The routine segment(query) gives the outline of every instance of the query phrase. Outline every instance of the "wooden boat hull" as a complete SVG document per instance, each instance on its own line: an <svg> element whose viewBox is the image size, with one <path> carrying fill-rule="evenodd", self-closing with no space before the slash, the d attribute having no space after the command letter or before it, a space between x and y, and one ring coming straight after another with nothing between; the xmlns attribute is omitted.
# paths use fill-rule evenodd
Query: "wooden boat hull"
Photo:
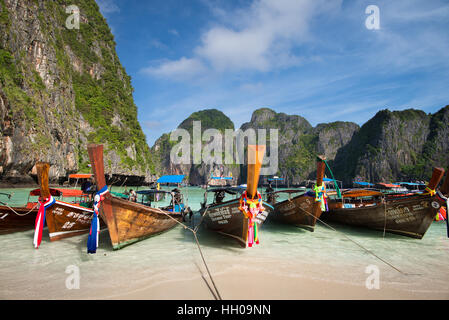
<svg viewBox="0 0 449 320"><path fill-rule="evenodd" d="M0 206L0 235L7 234L24 231L34 229L35 225L35 221L38 210L37 208L32 210L26 207L13 207L13 212L9 207L5 206ZM24 214L22 216L17 215L14 211L20 214Z"/></svg>
<svg viewBox="0 0 449 320"><path fill-rule="evenodd" d="M315 201L315 197L306 194L302 194L293 198L290 200L286 200L275 204L273 213L269 215L269 219L275 221L279 223L290 224L307 230L313 232L314 230L317 219L319 219L321 215L321 210L316 211L315 216L313 213L313 206Z"/></svg>
<svg viewBox="0 0 449 320"><path fill-rule="evenodd" d="M128 245L155 235L169 230L182 221L182 213L167 212L157 208L154 208L122 199L107 195L103 201L100 210L100 216L106 223L109 230L112 245L114 250L120 249Z"/></svg>
<svg viewBox="0 0 449 320"><path fill-rule="evenodd" d="M372 204L371 206L354 208L341 208L341 203L330 202L330 211L323 214L322 219L329 221L337 222L349 225L379 230L401 235L414 238L421 239L432 223L440 207L440 205L434 197L428 196L417 196L400 199L389 200L385 203Z"/></svg>
<svg viewBox="0 0 449 320"><path fill-rule="evenodd" d="M313 232L315 227L316 222L320 217L322 213L321 205L321 201L315 201L316 196L315 192L305 192L307 193L300 194L290 199L274 204L274 211L272 215L270 215L270 219L281 223L290 224L300 227ZM322 186L325 170L325 162L326 158L322 155L317 155L317 175L316 186Z"/></svg>
<svg viewBox="0 0 449 320"><path fill-rule="evenodd" d="M204 222L207 228L208 229L236 239L242 247L247 247L248 219L246 219L244 215L239 209L239 199L235 199L215 205L209 206L206 212L204 209L200 210L200 214L204 216ZM263 202L265 210L255 218L258 228L260 228L269 214L273 211L273 207L269 203Z"/></svg>
<svg viewBox="0 0 449 320"><path fill-rule="evenodd" d="M99 210L100 216L107 225L112 245L114 250L120 249L128 245L152 236L167 231L183 220L183 213L167 211L122 199L113 196L107 192L99 205ZM92 166L92 170L96 180L97 188L102 191L106 186L106 182L104 172L103 145L89 144L88 149L89 156Z"/></svg>
<svg viewBox="0 0 449 320"><path fill-rule="evenodd" d="M56 201L55 204L46 210L46 220L50 238L51 241L55 241L87 233L90 231L90 227L93 214L93 210L81 206L60 201Z"/></svg>

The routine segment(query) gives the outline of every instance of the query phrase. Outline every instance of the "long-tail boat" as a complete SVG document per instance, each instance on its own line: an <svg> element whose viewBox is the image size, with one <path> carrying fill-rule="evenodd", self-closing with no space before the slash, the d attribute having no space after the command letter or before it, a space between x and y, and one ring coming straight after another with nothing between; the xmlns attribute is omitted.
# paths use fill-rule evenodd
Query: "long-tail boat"
<svg viewBox="0 0 449 320"><path fill-rule="evenodd" d="M114 250L120 249L128 245L152 236L166 231L176 226L178 222L182 221L184 211L177 210L175 203L173 201L173 211L169 211L151 207L112 196L108 191L104 195L99 207L100 217L107 225L111 242ZM103 145L89 144L88 149L91 164L97 187L100 191L106 187L104 171L103 152Z"/></svg>
<svg viewBox="0 0 449 320"><path fill-rule="evenodd" d="M325 156L317 156L317 178L315 188L319 189L318 194L318 198L315 190L313 191L305 192L302 190L286 190L276 191L269 193L267 198L271 200L270 204L274 206L274 211L270 214L269 219L278 222L286 224L291 224L313 232L317 219L319 219L322 213L321 199L325 196L323 189L322 191L325 168ZM286 193L289 195L289 199L276 203L276 196L281 193ZM290 198L292 194L298 193L298 191L302 193L292 198Z"/></svg>
<svg viewBox="0 0 449 320"><path fill-rule="evenodd" d="M0 234L7 234L17 232L26 231L34 228L35 226L36 216L38 212L39 206L38 200L41 195L41 189L34 189L29 192L27 203L25 206L19 207L16 206L12 207L5 203L0 201L0 222ZM78 197L81 201L82 199L81 191L69 189L55 188L50 188L50 194L58 200L64 200L64 198L73 197ZM7 193L3 195L10 197Z"/></svg>
<svg viewBox="0 0 449 320"><path fill-rule="evenodd" d="M375 190L354 189L344 190L342 193L342 198L329 201L329 212L323 213L322 219L354 226L364 227L419 239L422 238L432 223L441 205L438 201L435 190L444 174L444 170L440 168L435 168L425 191L421 193L417 193L409 195L388 195Z"/></svg>
<svg viewBox="0 0 449 320"><path fill-rule="evenodd" d="M36 217L38 210L38 201L30 201L30 196L40 196L39 189L30 191L27 203L25 206L19 207L14 206L13 208L6 203L0 201L0 235L5 234L30 230L34 228L35 224ZM8 194L3 194L9 198L12 196Z"/></svg>
<svg viewBox="0 0 449 320"><path fill-rule="evenodd" d="M88 202L85 198L87 197L82 190L74 189L57 189L64 198L74 198L75 200L70 203L62 200L56 200L55 204L54 204L46 210L45 220L47 224L50 240L55 241L83 234L89 232L92 218L93 216L93 210L81 205L82 201ZM38 163L36 166L38 179L40 187L40 194L42 198L48 198L51 193L48 177L50 164L46 163Z"/></svg>
<svg viewBox="0 0 449 320"><path fill-rule="evenodd" d="M203 203L200 213L207 229L236 239L242 247L252 246L254 242L258 243L258 230L264 222L267 216L274 209L271 205L263 201L257 190L260 172L265 150L265 146L259 145L260 146L248 145L248 152L247 179L246 190L239 198L223 202L219 199L210 204ZM253 211L252 214L248 212L248 203ZM207 198L207 193L205 193L205 202Z"/></svg>

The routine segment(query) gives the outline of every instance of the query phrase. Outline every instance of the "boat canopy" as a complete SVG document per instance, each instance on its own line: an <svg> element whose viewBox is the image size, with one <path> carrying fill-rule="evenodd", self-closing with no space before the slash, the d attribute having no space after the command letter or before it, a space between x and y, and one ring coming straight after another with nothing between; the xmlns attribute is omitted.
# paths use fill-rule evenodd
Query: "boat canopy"
<svg viewBox="0 0 449 320"><path fill-rule="evenodd" d="M219 188L221 187L214 187L216 188L208 189L207 192L219 192L223 191L229 194L234 195L238 193L240 193L245 190L245 188L235 187L225 187Z"/></svg>
<svg viewBox="0 0 449 320"><path fill-rule="evenodd" d="M186 175L167 175L160 177L157 181L157 183L181 183L183 180L185 176Z"/></svg>
<svg viewBox="0 0 449 320"><path fill-rule="evenodd" d="M50 188L50 193L52 196L61 197L59 196L68 197L79 197L85 195L83 191L78 189L66 189L54 188ZM40 196L41 194L40 189L36 189L31 191L30 190L30 195L33 196Z"/></svg>
<svg viewBox="0 0 449 320"><path fill-rule="evenodd" d="M395 184L401 185L416 186L425 186L425 184L423 183L419 183L403 182L396 182Z"/></svg>
<svg viewBox="0 0 449 320"><path fill-rule="evenodd" d="M146 190L137 191L136 193L142 195L155 194L159 193L172 194L172 192L164 190L150 189Z"/></svg>
<svg viewBox="0 0 449 320"><path fill-rule="evenodd" d="M354 181L353 183L358 185L365 186L374 186L374 184L367 182L358 181Z"/></svg>
<svg viewBox="0 0 449 320"><path fill-rule="evenodd" d="M232 177L215 177L211 176L211 179L216 180L231 180L234 178Z"/></svg>
<svg viewBox="0 0 449 320"><path fill-rule="evenodd" d="M395 184L379 183L375 184L381 187L390 188L399 188L402 186Z"/></svg>
<svg viewBox="0 0 449 320"><path fill-rule="evenodd" d="M87 179L92 177L94 175L92 174L70 174L69 177L69 179Z"/></svg>
<svg viewBox="0 0 449 320"><path fill-rule="evenodd" d="M332 182L335 180L328 178L323 178L323 181L326 182ZM336 180L334 181L340 182L342 181Z"/></svg>
<svg viewBox="0 0 449 320"><path fill-rule="evenodd" d="M275 177L273 178L268 178L268 181L280 181L285 180L283 178Z"/></svg>

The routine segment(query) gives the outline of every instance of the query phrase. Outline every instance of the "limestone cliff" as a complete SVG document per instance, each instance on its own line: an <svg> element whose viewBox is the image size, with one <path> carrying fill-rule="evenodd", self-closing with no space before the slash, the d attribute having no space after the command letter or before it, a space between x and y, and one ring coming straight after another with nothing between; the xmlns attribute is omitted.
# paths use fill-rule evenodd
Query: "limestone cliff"
<svg viewBox="0 0 449 320"><path fill-rule="evenodd" d="M117 57L114 39L107 24L94 0L64 1L28 0L0 0L0 181L12 183L16 181L30 181L36 161L47 161L51 163L50 177L54 179L72 172L89 171L86 146L90 142L105 144L105 173L148 175L154 170L149 148L137 119L137 110L132 97L133 90L130 79ZM65 12L69 5L77 5L80 15L79 28L68 29L66 21L70 14Z"/></svg>
<svg viewBox="0 0 449 320"><path fill-rule="evenodd" d="M303 117L296 115L288 115L284 113L279 113L267 108L263 108L255 111L252 116L251 121L242 125L241 129L245 130L249 128L260 129L279 129L279 171L277 175L283 177L286 184L298 184L307 179L315 179L316 175L316 164L315 160L317 154L324 154L328 160L333 160L338 150L348 142L359 128L357 124L349 122L337 122L325 124L319 124L315 128Z"/></svg>
<svg viewBox="0 0 449 320"><path fill-rule="evenodd" d="M430 178L433 166L447 167L449 160L449 105L434 114L427 114L420 110L412 109L392 112L388 110L379 111L376 115L361 127L348 144L344 146L338 151L333 164L336 175L347 183L351 183L356 178L371 182L393 182L399 180L426 180Z"/></svg>
<svg viewBox="0 0 449 320"><path fill-rule="evenodd" d="M427 114L420 110L411 109L402 111L381 110L361 127L354 123L338 121L331 123L323 123L313 127L302 116L282 114L267 108L255 110L250 122L243 124L240 129L244 132L248 129L279 129L279 168L277 175L282 176L287 184L299 184L308 179L314 179L316 174L315 157L318 153L325 155L336 179L343 180L346 186L351 186L355 178L372 182L394 182L400 180L428 180L434 166L447 167L449 163L449 105L434 114ZM160 168L164 172L189 174L191 183L205 183L212 169L204 165L174 166L170 162L169 153L175 143L168 141L168 135L163 135L152 149L160 159ZM181 126L190 130L193 118L200 119L203 112L199 112L185 120ZM234 176L245 177L245 167L235 168L229 165L226 169L232 171ZM222 112L210 113L205 110L203 116L207 113L220 123L221 119L228 119ZM212 121L207 121L208 125L202 129L217 127Z"/></svg>
<svg viewBox="0 0 449 320"><path fill-rule="evenodd" d="M217 177L222 176L233 176L233 184L237 183L240 175L240 167L237 165L226 165L223 157L220 163L207 164L202 161L196 165L193 160L194 154L193 146L190 150L190 160L188 164L174 164L171 160L170 155L172 148L181 141L170 141L170 133L162 135L155 143L152 148L152 152L156 160L156 170L161 174L182 174L186 175L186 181L191 184L196 185L203 185L208 183L212 184L225 184L229 181L209 181L211 176ZM224 144L224 134L226 129L234 131L234 124L229 118L220 111L215 109L208 109L193 113L178 126L179 129L184 129L189 132L190 144L193 144L193 122L198 120L201 124L201 135L208 129L216 129L222 134L223 140L221 141L222 147ZM210 142L202 140L202 147Z"/></svg>

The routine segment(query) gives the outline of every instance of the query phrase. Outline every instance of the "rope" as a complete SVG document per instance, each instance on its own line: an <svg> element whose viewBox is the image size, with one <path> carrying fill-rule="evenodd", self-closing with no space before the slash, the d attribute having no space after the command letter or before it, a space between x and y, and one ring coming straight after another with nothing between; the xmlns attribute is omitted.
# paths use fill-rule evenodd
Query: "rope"
<svg viewBox="0 0 449 320"><path fill-rule="evenodd" d="M0 195L2 195L8 197L8 199L12 199L11 198L14 193L10 194L4 193L0 193Z"/></svg>
<svg viewBox="0 0 449 320"><path fill-rule="evenodd" d="M200 246L197 236L197 232L199 225L195 229L195 230L180 222L162 210L158 208L152 208L161 213L165 215L176 222L177 223L181 225L186 229L192 232L195 238L196 243L198 248L203 262L206 268L208 274L210 278L216 293L218 297L218 300L222 300L221 296L216 286L205 259ZM207 207L203 215L207 212L208 208L209 207ZM214 297L216 298L215 294Z"/></svg>
<svg viewBox="0 0 449 320"><path fill-rule="evenodd" d="M344 237L358 246L373 256L384 263L397 271L402 274L407 275L421 275L419 274L411 274L405 273L377 255L370 250L366 248L365 247L349 237L342 233L337 230L323 221L319 218L315 217L314 215L309 212L305 210L302 210L306 213L310 215L315 218L327 227L340 234Z"/></svg>
<svg viewBox="0 0 449 320"><path fill-rule="evenodd" d="M324 160L325 163L327 168L328 168L330 173L331 173L332 178L337 191L337 194L340 200L342 198L340 190L336 181L333 174L331 169L326 160Z"/></svg>
<svg viewBox="0 0 449 320"><path fill-rule="evenodd" d="M7 207L14 213L19 216L25 216L29 214L38 207L38 203L36 203L36 205L29 211L23 214L21 214L14 210L15 209L11 207L6 203L0 202L2 203Z"/></svg>

